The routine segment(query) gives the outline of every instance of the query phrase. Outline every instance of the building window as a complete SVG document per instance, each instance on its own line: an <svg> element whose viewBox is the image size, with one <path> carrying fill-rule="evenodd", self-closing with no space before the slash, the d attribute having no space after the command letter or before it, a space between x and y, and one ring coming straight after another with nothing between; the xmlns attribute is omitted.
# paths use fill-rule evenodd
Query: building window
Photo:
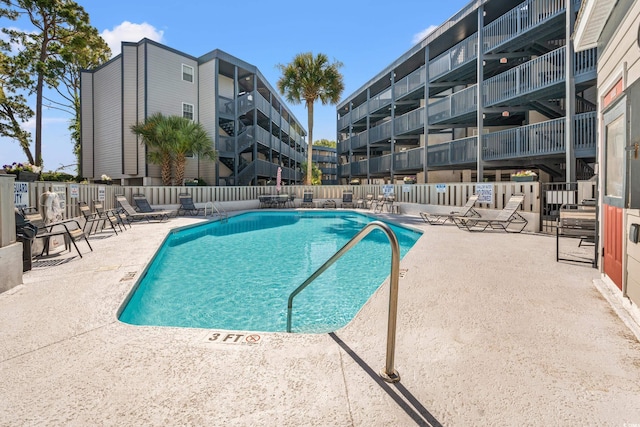
<svg viewBox="0 0 640 427"><path fill-rule="evenodd" d="M182 116L190 120L194 120L194 108L193 104L186 103L182 103Z"/></svg>
<svg viewBox="0 0 640 427"><path fill-rule="evenodd" d="M182 80L188 82L193 83L194 79L194 68L190 66L183 64L182 65Z"/></svg>

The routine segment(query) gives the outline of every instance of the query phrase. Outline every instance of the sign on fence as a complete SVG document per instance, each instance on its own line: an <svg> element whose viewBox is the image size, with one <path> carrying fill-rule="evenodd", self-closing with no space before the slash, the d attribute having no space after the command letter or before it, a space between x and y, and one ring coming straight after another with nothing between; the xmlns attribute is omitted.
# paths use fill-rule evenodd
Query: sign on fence
<svg viewBox="0 0 640 427"><path fill-rule="evenodd" d="M382 189L384 197L388 197L392 194L394 194L394 185L390 184L387 184L382 186Z"/></svg>
<svg viewBox="0 0 640 427"><path fill-rule="evenodd" d="M98 189L98 200L101 201L105 201L106 197L106 187L104 186L99 186Z"/></svg>
<svg viewBox="0 0 640 427"><path fill-rule="evenodd" d="M79 198L79 184L69 184L69 190L70 198Z"/></svg>
<svg viewBox="0 0 640 427"><path fill-rule="evenodd" d="M29 206L29 184L25 182L14 182L14 203L15 207L20 208L25 208Z"/></svg>
<svg viewBox="0 0 640 427"><path fill-rule="evenodd" d="M435 184L436 192L439 193L445 193L446 191L446 184Z"/></svg>
<svg viewBox="0 0 640 427"><path fill-rule="evenodd" d="M57 193L58 197L60 208L64 213L66 209L66 186L65 184L59 185L61 184L53 184L52 187L52 192Z"/></svg>
<svg viewBox="0 0 640 427"><path fill-rule="evenodd" d="M476 186L476 195L478 195L478 203L493 203L493 183L477 183Z"/></svg>

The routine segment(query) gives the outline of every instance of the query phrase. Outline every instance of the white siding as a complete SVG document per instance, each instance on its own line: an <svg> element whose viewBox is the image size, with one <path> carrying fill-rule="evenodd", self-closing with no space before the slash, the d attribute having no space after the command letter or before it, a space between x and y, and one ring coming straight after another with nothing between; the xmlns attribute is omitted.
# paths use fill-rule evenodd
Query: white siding
<svg viewBox="0 0 640 427"><path fill-rule="evenodd" d="M624 16L608 44L607 47L599 52L598 65L598 81L599 91L607 91L609 88L602 85L613 83L611 80L620 70L623 62L626 62L628 72L627 77L627 86L632 82L640 79L640 50L637 43L638 32L638 28L640 24L640 2L636 1L632 7ZM600 97L604 94L600 92Z"/></svg>
<svg viewBox="0 0 640 427"><path fill-rule="evenodd" d="M94 73L94 160L95 168L93 177L99 179L103 173L113 177L120 175L122 160L121 143L122 127L122 92L121 69L121 59L120 57Z"/></svg>
<svg viewBox="0 0 640 427"><path fill-rule="evenodd" d="M81 175L85 177L93 177L94 140L93 135L94 128L93 123L93 74L88 72L83 72L81 75L81 143L82 150L81 167Z"/></svg>
<svg viewBox="0 0 640 427"><path fill-rule="evenodd" d="M194 117L198 117L197 99L199 76L196 61L166 49L161 48L155 45L147 44L147 100L146 111L148 116L158 111L168 115L175 115L182 116L182 102L194 104ZM194 67L194 83L182 80L182 63Z"/></svg>
<svg viewBox="0 0 640 427"><path fill-rule="evenodd" d="M234 97L234 83L233 79L223 75L218 75L219 83L219 95L226 98L233 99Z"/></svg>

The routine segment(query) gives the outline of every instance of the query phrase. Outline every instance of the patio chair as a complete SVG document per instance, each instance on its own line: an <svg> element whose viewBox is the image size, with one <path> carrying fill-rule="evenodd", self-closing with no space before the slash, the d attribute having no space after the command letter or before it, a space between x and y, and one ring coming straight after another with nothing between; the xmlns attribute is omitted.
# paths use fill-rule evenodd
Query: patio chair
<svg viewBox="0 0 640 427"><path fill-rule="evenodd" d="M471 195L468 199L465 205L460 210L456 210L441 214L426 212L420 212L420 215L425 222L431 225L442 225L449 221L453 224L455 224L454 217L480 217L480 215L473 207L478 199L478 195Z"/></svg>
<svg viewBox="0 0 640 427"><path fill-rule="evenodd" d="M180 206L177 212L178 215L186 215L187 213L190 215L199 215L201 212L204 213L205 208L200 208L196 207L193 201L191 194L187 193L182 193L178 195L178 197L180 202Z"/></svg>
<svg viewBox="0 0 640 427"><path fill-rule="evenodd" d="M28 207L20 210L15 209L16 228L20 227L24 228L26 224L31 224L35 232L34 239L43 239L43 248L39 256L49 255L51 238L58 236L63 237L65 248L71 251L71 244L73 246L80 257L82 258L82 254L76 244L77 240L84 239L91 251L93 250L84 231L77 220L71 219L46 224L42 216L35 207Z"/></svg>
<svg viewBox="0 0 640 427"><path fill-rule="evenodd" d="M304 191L303 195L303 199L300 206L302 208L315 208L316 206L314 202L313 201L313 192L311 191Z"/></svg>
<svg viewBox="0 0 640 427"><path fill-rule="evenodd" d="M94 231L96 234L100 228L100 231L105 230L104 229L108 222L112 229L116 235L118 234L115 228L115 224L119 226L115 217L111 218L112 217L102 216L96 212L91 212L89 205L83 201L79 201L79 209L85 222L82 230L86 232L86 227L89 226L89 230L88 235L91 235ZM93 229L95 223L95 231Z"/></svg>
<svg viewBox="0 0 640 427"><path fill-rule="evenodd" d="M353 193L354 192L350 190L346 190L344 191L343 192L342 203L341 207L344 208L354 208Z"/></svg>
<svg viewBox="0 0 640 427"><path fill-rule="evenodd" d="M454 221L458 227L471 231L483 231L489 228L496 230L501 230L510 233L519 233L524 230L528 222L524 217L520 215L517 211L519 207L524 201L524 195L513 195L505 206L495 218L486 218L466 217L458 216L454 217ZM510 225L515 225L515 227L510 229Z"/></svg>
<svg viewBox="0 0 640 427"><path fill-rule="evenodd" d="M148 222L151 220L157 220L161 221L164 219L168 219L168 213L160 211L153 211L149 213L145 212L139 212L134 209L128 201L124 195L116 195L116 200L119 205L123 210L127 217L130 222L134 221L138 221L145 220Z"/></svg>
<svg viewBox="0 0 640 427"><path fill-rule="evenodd" d="M150 214L154 214L162 218L168 219L172 212L168 210L153 209L144 194L135 194L132 196L138 212Z"/></svg>
<svg viewBox="0 0 640 427"><path fill-rule="evenodd" d="M93 200L94 209L97 214L102 217L106 218L111 221L115 220L120 230L126 230L127 224L131 229L131 221L127 215L122 208L116 209L105 209L102 201L97 200Z"/></svg>

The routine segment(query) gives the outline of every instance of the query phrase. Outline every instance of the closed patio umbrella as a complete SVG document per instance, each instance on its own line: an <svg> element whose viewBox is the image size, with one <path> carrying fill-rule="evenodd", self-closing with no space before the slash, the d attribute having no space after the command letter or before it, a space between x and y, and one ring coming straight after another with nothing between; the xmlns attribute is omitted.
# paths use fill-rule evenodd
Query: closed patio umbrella
<svg viewBox="0 0 640 427"><path fill-rule="evenodd" d="M276 189L277 193L279 193L281 188L281 182L282 168L280 167L279 166L277 170L276 185Z"/></svg>

